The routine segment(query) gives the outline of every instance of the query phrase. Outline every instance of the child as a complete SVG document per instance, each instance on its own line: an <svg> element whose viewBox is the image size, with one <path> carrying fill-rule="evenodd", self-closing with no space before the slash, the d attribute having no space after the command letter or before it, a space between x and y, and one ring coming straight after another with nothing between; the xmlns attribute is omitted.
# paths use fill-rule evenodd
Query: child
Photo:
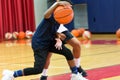
<svg viewBox="0 0 120 80"><path fill-rule="evenodd" d="M34 67L26 68L25 68L22 70L12 71L8 70L4 70L3 72L3 76L2 80L13 80L13 79L18 77L23 76L33 75L41 73L44 67L46 61L47 55L48 57L48 52L52 52L57 53L61 55L65 56L66 59L70 68L72 73L71 80L88 80L84 78L78 73L77 67L75 65L71 51L62 44L60 39L58 38L60 37L56 38L56 36L53 36L56 34L56 30L59 26L60 24L57 23L54 19L52 15L52 14L56 7L60 5L64 6L69 5L70 7L70 3L69 3L65 1L59 1L61 2L56 2L45 12L44 17L44 18L40 24L37 28L37 29L33 37L32 38L32 50L33 48L35 62L34 63Z"/></svg>
<svg viewBox="0 0 120 80"><path fill-rule="evenodd" d="M69 29L69 27L71 24L70 22L69 24L63 25L60 26L58 30L59 35L62 35L63 36L62 40L63 42L68 44L72 46L73 50L73 52L75 64L76 65L79 72L80 73L81 73L84 78L85 76L86 78L87 74L82 68L80 65L80 60L81 50L81 46L79 40L75 37L69 32L71 29ZM50 62L50 59L52 55L52 53L49 53L47 57L46 63L43 70L41 78L41 80L47 80L47 73ZM48 8L54 3L57 1L69 1L70 3L70 0L46 0L49 2L48 7Z"/></svg>
<svg viewBox="0 0 120 80"><path fill-rule="evenodd" d="M57 31L61 40L62 40L64 44L66 43L71 45L73 48L73 52L75 64L77 68L79 73L81 73L83 77L86 77L87 75L87 73L81 68L80 63L80 57L79 59L80 55L80 52L81 48L80 50L81 46L80 48L80 43L77 38L76 38L70 33L66 27L63 27L65 26L61 24L58 30ZM50 59L52 55L52 53L49 53L47 57L46 63L43 70L42 75L40 79L41 80L47 80L47 73L50 62Z"/></svg>

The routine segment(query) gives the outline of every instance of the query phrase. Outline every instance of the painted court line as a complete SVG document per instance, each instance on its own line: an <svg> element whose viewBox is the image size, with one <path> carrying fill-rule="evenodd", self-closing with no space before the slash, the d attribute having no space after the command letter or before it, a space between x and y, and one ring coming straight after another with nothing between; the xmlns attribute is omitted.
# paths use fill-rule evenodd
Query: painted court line
<svg viewBox="0 0 120 80"><path fill-rule="evenodd" d="M107 78L115 77L116 76L120 76L120 65L114 65L116 66L111 66L107 67L99 68L88 70L87 71L88 75L87 79L92 80L103 80ZM71 74L69 73L65 74L62 74L48 77L48 80L70 80L70 78ZM40 80L38 79L31 79L34 80Z"/></svg>

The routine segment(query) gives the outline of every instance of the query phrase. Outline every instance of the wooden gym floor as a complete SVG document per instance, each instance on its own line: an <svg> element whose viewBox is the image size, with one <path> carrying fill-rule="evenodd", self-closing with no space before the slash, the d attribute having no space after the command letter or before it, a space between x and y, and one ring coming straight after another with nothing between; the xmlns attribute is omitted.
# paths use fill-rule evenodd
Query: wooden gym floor
<svg viewBox="0 0 120 80"><path fill-rule="evenodd" d="M81 38L77 38L80 40L82 50L81 51L81 63L82 67L86 70L93 70L94 73L94 69L95 69L112 66L118 65L120 65L120 40L117 40L115 35L113 34L93 34L91 40L82 40ZM2 71L5 69L15 70L22 69L26 67L30 67L33 66L33 61L34 63L33 57L33 53L31 47L31 43L30 45L31 40L27 39L29 40L17 40L1 41L0 44L0 78L2 77ZM49 68L48 75L51 76L63 74L70 73L70 71L66 61L64 57L59 55L53 54L52 58L51 59L51 63ZM15 80L28 80L35 79L40 77L40 73L39 75L35 75L23 77L16 78ZM120 80L120 73L119 75L114 75L106 78L98 79L101 80ZM65 46L69 47L70 49L72 48L68 45ZM99 76L103 76L101 73ZM94 79L90 79L88 80L92 80ZM89 74L91 73L90 71ZM118 71L120 71L119 69ZM64 80L64 78L62 79ZM52 78L51 80L53 80ZM107 71L107 68L106 69Z"/></svg>

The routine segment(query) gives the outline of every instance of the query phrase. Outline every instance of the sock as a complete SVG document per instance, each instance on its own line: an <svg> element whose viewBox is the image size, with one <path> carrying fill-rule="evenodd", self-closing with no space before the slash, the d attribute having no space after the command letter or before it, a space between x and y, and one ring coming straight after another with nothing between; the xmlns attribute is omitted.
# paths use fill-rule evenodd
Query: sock
<svg viewBox="0 0 120 80"><path fill-rule="evenodd" d="M47 76L48 69L43 69L42 74L43 76Z"/></svg>
<svg viewBox="0 0 120 80"><path fill-rule="evenodd" d="M22 70L17 70L19 71L14 71L14 77L24 76L23 75L23 74Z"/></svg>
<svg viewBox="0 0 120 80"><path fill-rule="evenodd" d="M75 67L72 67L71 69L72 73L77 74L78 72L76 65Z"/></svg>
<svg viewBox="0 0 120 80"><path fill-rule="evenodd" d="M76 58L74 59L76 67L79 68L80 66L80 58Z"/></svg>

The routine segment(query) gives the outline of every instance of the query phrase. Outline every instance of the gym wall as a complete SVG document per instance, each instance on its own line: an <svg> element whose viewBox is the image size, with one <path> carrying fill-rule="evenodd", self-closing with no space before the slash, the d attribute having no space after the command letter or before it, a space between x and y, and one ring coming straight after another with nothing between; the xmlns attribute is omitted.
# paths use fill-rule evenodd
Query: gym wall
<svg viewBox="0 0 120 80"><path fill-rule="evenodd" d="M88 27L87 14L87 5L83 3L83 1L81 2L84 4L77 4L73 6L75 13L75 18L74 22L75 28L78 28L83 27L87 29ZM35 15L36 27L37 27L43 17L43 14L47 8L47 0L34 0L34 4L35 8L34 6L35 10ZM52 1L54 0L50 0Z"/></svg>

